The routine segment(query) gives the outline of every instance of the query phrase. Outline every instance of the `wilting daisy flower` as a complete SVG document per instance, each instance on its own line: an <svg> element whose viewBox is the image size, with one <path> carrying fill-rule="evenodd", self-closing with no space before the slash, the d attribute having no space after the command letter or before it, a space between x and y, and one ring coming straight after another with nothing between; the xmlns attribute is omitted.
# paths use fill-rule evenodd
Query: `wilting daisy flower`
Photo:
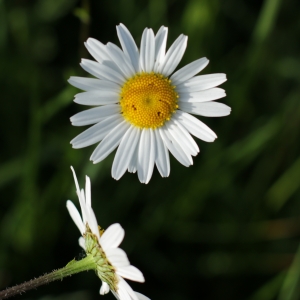
<svg viewBox="0 0 300 300"><path fill-rule="evenodd" d="M110 226L104 231L99 227L93 210L91 206L91 185L89 177L86 177L86 185L85 189L80 190L76 175L73 168L71 168L73 173L77 192L81 208L81 216L73 203L69 199L67 202L67 208L73 220L79 229L82 236L79 240L79 245L89 254L93 256L97 265L97 274L103 283L100 289L100 294L103 295L111 291L118 300L150 300L146 296L133 291L124 278L139 282L144 282L144 277L140 270L130 264L126 254L122 249L118 248L124 237L124 229L118 224L114 224Z"/></svg>
<svg viewBox="0 0 300 300"><path fill-rule="evenodd" d="M81 63L82 68L97 78L70 77L69 83L85 91L76 95L74 102L84 105L97 106L72 116L71 121L74 126L94 125L79 135L71 141L73 148L81 148L100 142L92 154L91 159L94 163L98 163L107 157L118 146L112 168L112 177L118 180L126 171L133 172L137 171L139 180L143 183L148 183L152 175L155 163L162 177L168 177L170 172L169 150L182 165L188 166L193 164L192 156L196 156L199 151L198 147L191 134L207 142L213 142L217 136L211 129L191 114L213 117L227 116L231 109L224 104L213 101L225 96L225 91L217 86L226 81L226 74L214 74L194 76L206 67L209 61L205 58L198 59L173 73L180 61L185 51L187 44L187 36L180 35L166 53L167 28L162 26L155 36L152 29L146 28L143 33L139 50L125 25L121 24L116 28L122 49L111 43L105 45L95 39L89 38L85 45L96 61L83 59Z"/></svg>

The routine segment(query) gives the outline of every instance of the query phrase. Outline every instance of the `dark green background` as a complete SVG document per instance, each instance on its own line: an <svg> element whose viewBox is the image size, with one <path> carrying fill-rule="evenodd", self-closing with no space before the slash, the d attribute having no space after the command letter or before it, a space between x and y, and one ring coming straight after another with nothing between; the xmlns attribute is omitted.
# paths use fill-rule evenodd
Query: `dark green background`
<svg viewBox="0 0 300 300"><path fill-rule="evenodd" d="M142 270L146 279L146 284L132 283L132 287L153 299L292 300L300 299L300 254L297 249L300 235L300 142L300 17L300 2L295 0L243 0L153 0L149 1L127 0L92 0L88 1L62 0L0 0L0 83L1 87L0 132L0 242L0 289L16 284L63 266L74 257L78 259L84 255L77 243L79 233L65 207L66 200L71 199L78 206L70 165L74 166L83 188L85 175L91 176L93 206L100 225L105 228L115 222L121 223L127 233L122 246L129 256L131 263ZM204 56L210 58L210 63L203 73L227 73L228 81L221 86L227 90L227 97L221 100L232 107L232 114L225 118L200 118L217 133L218 139L211 144L196 140L202 150L190 168L185 168L172 158L170 178L161 179L156 169L148 186L140 184L136 175L127 173L117 182L110 177L113 155L95 166L88 160L95 146L77 150L71 149L70 140L84 130L70 125L69 117L86 108L71 102L78 91L67 83L69 76L87 76L79 67L80 58L90 58L82 43L90 36L105 42L118 43L115 26L121 22L126 24L139 45L143 29L147 26L157 31L162 24L169 27L168 47L181 32L189 36L187 50L180 66ZM14 299L73 300L103 299L97 294L101 283L92 271L74 276L27 293ZM110 293L104 299L114 299Z"/></svg>

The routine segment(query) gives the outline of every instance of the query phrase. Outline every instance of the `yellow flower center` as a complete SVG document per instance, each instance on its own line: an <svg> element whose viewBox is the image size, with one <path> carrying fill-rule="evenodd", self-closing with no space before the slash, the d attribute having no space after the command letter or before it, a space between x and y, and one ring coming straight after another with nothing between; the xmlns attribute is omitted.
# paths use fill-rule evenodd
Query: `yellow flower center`
<svg viewBox="0 0 300 300"><path fill-rule="evenodd" d="M157 74L153 73L141 73L134 76L127 81L123 86L120 95L120 104L122 109L122 113L125 119L132 124L140 128L157 128L163 126L166 121L169 120L178 107L177 103L178 95L175 90L175 86L171 86L171 81L167 78L160 74Z"/></svg>

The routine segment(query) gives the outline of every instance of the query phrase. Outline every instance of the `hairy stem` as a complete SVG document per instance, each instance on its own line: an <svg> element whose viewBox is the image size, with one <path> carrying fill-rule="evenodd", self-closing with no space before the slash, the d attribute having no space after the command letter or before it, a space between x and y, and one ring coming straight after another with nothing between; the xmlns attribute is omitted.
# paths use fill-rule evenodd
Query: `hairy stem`
<svg viewBox="0 0 300 300"><path fill-rule="evenodd" d="M96 269L96 264L94 260L93 256L89 255L83 259L79 261L74 260L69 263L64 267L47 274L46 274L34 279L32 279L19 285L14 286L6 289L0 292L0 299L6 299L16 295L21 294L27 291L38 287L45 284L52 282L56 280L62 280L63 278L83 271L94 270Z"/></svg>

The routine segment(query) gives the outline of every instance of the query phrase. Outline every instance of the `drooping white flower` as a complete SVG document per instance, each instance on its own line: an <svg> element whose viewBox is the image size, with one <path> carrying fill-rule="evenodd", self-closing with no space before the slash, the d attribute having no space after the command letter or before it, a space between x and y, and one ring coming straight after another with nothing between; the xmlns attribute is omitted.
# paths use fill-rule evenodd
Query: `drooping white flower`
<svg viewBox="0 0 300 300"><path fill-rule="evenodd" d="M144 277L140 270L131 265L125 252L118 247L122 241L125 233L120 224L114 224L110 226L104 231L99 227L93 210L91 206L91 187L90 178L86 176L86 184L85 189L80 190L74 169L71 167L74 177L76 187L76 191L79 199L81 210L81 216L73 203L69 199L67 202L67 208L74 222L77 226L82 235L79 240L79 244L88 254L92 254L97 264L97 274L103 283L100 289L100 294L103 295L111 291L118 300L150 300L145 296L134 291L123 278L139 282L144 282Z"/></svg>
<svg viewBox="0 0 300 300"><path fill-rule="evenodd" d="M191 136L191 134L207 142L213 142L217 136L211 129L191 114L212 117L219 117L229 115L231 110L227 105L213 101L226 96L225 90L215 87L226 81L226 74L214 74L194 76L206 67L209 61L205 58L198 59L173 73L181 60L187 45L187 36L180 35L166 53L166 45L168 28L162 26L155 36L152 29L146 28L143 33L139 50L125 25L121 24L116 28L122 49L111 43L105 45L92 38L87 39L85 46L96 61L83 59L81 63L82 68L97 78L70 77L69 83L85 91L76 95L74 102L84 105L98 106L79 113L70 118L74 126L94 125L80 134L70 142L74 148L82 148L100 142L92 154L90 159L95 163L100 162L118 147L112 167L112 177L119 180L126 171L133 172L137 171L139 180L143 183L148 183L151 178L155 164L162 177L168 177L170 172L169 150L182 165L188 166L193 164L192 156L196 156L199 151L199 147Z"/></svg>

